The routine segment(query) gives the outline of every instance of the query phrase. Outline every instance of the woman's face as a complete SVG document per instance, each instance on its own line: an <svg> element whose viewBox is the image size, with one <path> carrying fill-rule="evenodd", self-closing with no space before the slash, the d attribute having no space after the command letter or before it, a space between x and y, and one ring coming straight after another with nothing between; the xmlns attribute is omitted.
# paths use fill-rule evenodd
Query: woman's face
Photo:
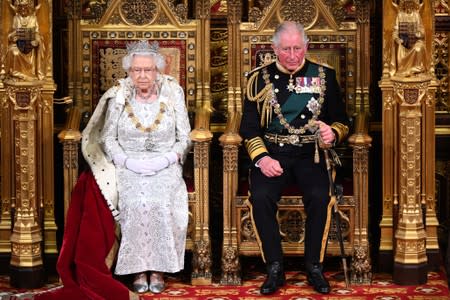
<svg viewBox="0 0 450 300"><path fill-rule="evenodd" d="M147 90L155 83L157 75L157 68L153 58L150 56L134 55L132 61L130 71L129 69L130 76L136 88L142 90Z"/></svg>

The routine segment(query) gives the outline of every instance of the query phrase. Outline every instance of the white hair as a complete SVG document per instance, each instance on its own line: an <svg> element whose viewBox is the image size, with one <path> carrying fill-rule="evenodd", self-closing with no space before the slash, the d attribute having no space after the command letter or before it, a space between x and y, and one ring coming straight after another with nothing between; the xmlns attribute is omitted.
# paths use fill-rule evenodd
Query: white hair
<svg viewBox="0 0 450 300"><path fill-rule="evenodd" d="M297 32L302 35L305 46L309 41L304 28L302 24L296 22L290 21L286 21L277 26L272 41L275 46L279 46L281 33L292 30L298 31Z"/></svg>
<svg viewBox="0 0 450 300"><path fill-rule="evenodd" d="M155 63L158 70L163 70L166 65L165 57L158 51L158 46L152 45L158 42L154 42L151 46L147 41L140 41L127 45L127 53L122 59L122 67L127 73L131 67L134 56L144 56L151 57Z"/></svg>

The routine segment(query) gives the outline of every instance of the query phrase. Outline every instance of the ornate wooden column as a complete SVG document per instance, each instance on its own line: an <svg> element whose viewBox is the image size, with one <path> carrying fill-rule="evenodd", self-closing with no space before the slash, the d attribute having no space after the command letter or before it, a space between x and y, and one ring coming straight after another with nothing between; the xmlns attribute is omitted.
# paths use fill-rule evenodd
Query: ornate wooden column
<svg viewBox="0 0 450 300"><path fill-rule="evenodd" d="M36 108L41 98L41 86L28 82L18 83L11 81L5 81L6 93L5 106L10 105L12 113L10 119L12 126L11 139L14 145L12 158L14 171L15 201L12 205L14 213L14 223L11 238L11 272L10 277L11 285L21 287L37 287L43 285L44 275L44 270L42 258L42 231L39 223L38 190L37 175L38 177L36 141L37 119Z"/></svg>
<svg viewBox="0 0 450 300"><path fill-rule="evenodd" d="M360 46L357 49L356 85L355 122L355 128L353 133L348 139L350 147L353 149L353 169L354 175L353 187L355 202L357 203L355 215L355 240L354 249L352 254L351 273L351 284L370 284L372 277L372 266L370 258L369 232L368 228L369 212L369 197L368 193L369 179L368 160L369 162L369 149L371 145L372 138L368 135L369 109L370 61L369 53L370 25L370 6L369 2L360 0L355 1L357 16L357 42Z"/></svg>
<svg viewBox="0 0 450 300"><path fill-rule="evenodd" d="M2 203L0 231L0 250L6 252L8 243L10 248L10 280L12 286L23 288L37 288L44 284L44 272L43 257L56 260L57 253L56 236L56 227L54 214L53 149L53 96L55 88L52 76L52 35L51 31L52 9L51 1L42 0L37 3L33 0L1 1L1 63L0 77L1 123L2 194L1 199ZM5 239L10 233L10 239Z"/></svg>
<svg viewBox="0 0 450 300"><path fill-rule="evenodd" d="M212 281L212 271L211 273L212 260L211 243L209 231L209 145L212 139L212 135L209 130L210 125L209 122L211 109L210 76L210 50L209 46L210 28L210 12L211 6L209 1L203 0L195 2L197 25L197 32L200 37L199 42L196 46L196 65L198 77L196 77L196 99L200 100L195 103L196 107L195 128L191 133L191 138L193 142L194 152L194 175L197 179L195 188L197 200L202 204L197 206L195 228L195 243L193 251L193 271L191 275L191 282L195 285L209 285Z"/></svg>
<svg viewBox="0 0 450 300"><path fill-rule="evenodd" d="M78 179L79 171L79 146L81 139L81 134L78 127L79 127L81 115L79 110L75 107L70 110L68 116L69 116L63 131L58 134L58 137L63 146L63 177L64 187L69 187L64 189L64 224L67 217L67 212L69 207L72 189L73 189Z"/></svg>
<svg viewBox="0 0 450 300"><path fill-rule="evenodd" d="M227 125L225 131L219 138L220 143L223 148L223 167L224 171L223 180L223 234L221 268L222 269L220 283L226 285L240 285L242 280L240 275L241 271L241 266L239 260L239 253L235 222L232 218L236 217L234 214L234 195L236 194L238 186L238 161L239 149L242 139L238 134L241 115L242 111L241 96L241 81L242 83L241 65L240 28L242 13L241 1L231 0L227 1L228 23L228 104L227 108L228 116Z"/></svg>
<svg viewBox="0 0 450 300"><path fill-rule="evenodd" d="M390 0L384 0L383 5L383 76L379 84L382 91L383 99L383 211L381 225L380 261L393 261L394 281L399 284L421 284L426 282L429 262L434 260L435 252L437 248L437 222L434 204L434 157L435 153L434 138L434 102L436 87L432 65L433 12L432 1L402 0L397 4Z"/></svg>

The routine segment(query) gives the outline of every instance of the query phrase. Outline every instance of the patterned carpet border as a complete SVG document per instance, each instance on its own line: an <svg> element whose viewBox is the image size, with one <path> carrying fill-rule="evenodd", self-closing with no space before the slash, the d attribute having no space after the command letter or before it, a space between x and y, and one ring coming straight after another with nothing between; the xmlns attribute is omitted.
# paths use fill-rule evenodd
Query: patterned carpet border
<svg viewBox="0 0 450 300"><path fill-rule="evenodd" d="M142 295L142 299L171 300L232 300L236 299L243 300L269 299L276 300L333 300L337 299L360 300L446 300L450 299L446 276L444 272L429 272L427 284L416 286L402 286L393 284L391 274L375 274L372 279L372 283L368 285L352 285L347 289L342 279L342 274L337 272L327 272L326 275L332 287L331 293L327 295L322 295L313 291L306 281L306 275L302 272L287 272L287 284L275 294L270 296L262 296L259 292L259 287L264 279L264 274L254 272L246 275L242 286L225 286L217 284L206 286L195 286L179 281L178 277L166 276L167 288L162 294L154 295L150 292ZM23 289L14 289L9 287L9 278L3 275L0 279L0 300L32 300L37 293L41 293L49 290L59 288L59 283L48 284L41 289L28 291Z"/></svg>

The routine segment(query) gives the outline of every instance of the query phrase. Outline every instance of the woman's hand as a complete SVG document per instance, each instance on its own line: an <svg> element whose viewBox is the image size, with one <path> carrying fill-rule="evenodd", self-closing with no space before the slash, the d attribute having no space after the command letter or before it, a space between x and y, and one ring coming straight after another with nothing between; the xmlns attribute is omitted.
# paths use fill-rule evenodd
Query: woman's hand
<svg viewBox="0 0 450 300"><path fill-rule="evenodd" d="M138 174L150 175L154 175L156 171L153 171L153 164L150 159L148 160L142 160L130 158L127 158L125 162L125 167L131 171L132 171Z"/></svg>
<svg viewBox="0 0 450 300"><path fill-rule="evenodd" d="M146 175L153 175L157 172L166 168L172 164L178 161L178 155L174 152L168 152L163 155L152 158L151 159L141 160L129 158L125 160L125 166L130 170L136 173Z"/></svg>

